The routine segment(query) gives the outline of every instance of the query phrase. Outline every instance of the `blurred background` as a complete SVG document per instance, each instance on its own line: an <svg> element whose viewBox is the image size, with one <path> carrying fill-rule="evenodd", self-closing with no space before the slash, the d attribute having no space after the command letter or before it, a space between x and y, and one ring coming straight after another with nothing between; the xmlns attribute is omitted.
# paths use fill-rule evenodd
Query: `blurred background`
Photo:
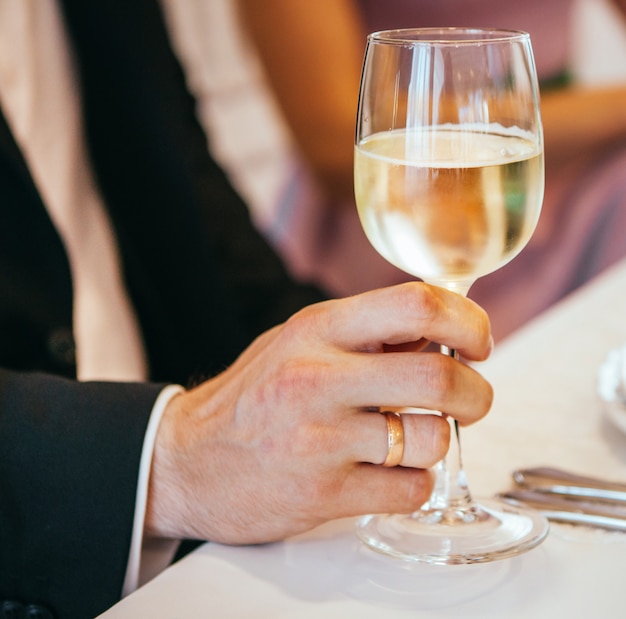
<svg viewBox="0 0 626 619"><path fill-rule="evenodd" d="M573 51L572 68L577 78L583 83L591 85L600 85L616 82L626 82L626 26L622 17L616 7L607 0L576 0L576 4L571 25L574 35L582 44Z"/></svg>

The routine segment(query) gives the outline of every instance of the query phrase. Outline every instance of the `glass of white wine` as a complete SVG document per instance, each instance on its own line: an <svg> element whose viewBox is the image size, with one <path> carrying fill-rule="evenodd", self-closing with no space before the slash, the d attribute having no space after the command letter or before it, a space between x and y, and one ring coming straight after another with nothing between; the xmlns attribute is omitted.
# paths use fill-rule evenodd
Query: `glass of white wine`
<svg viewBox="0 0 626 619"><path fill-rule="evenodd" d="M521 251L532 235L540 213L544 189L543 141L536 71L528 33L498 29L428 28L376 32L367 37L358 108L355 153L355 194L360 220L370 242L383 257L404 271L427 282L466 295L474 280L505 265ZM415 513L367 515L357 521L357 533L361 540L377 551L407 560L439 564L457 564L483 562L515 555L537 546L546 536L549 524L541 514L491 499L478 501L472 498L461 462L458 426L451 418L451 447L445 460L437 464L435 488L429 501ZM455 351L442 347L442 353L457 356Z"/></svg>

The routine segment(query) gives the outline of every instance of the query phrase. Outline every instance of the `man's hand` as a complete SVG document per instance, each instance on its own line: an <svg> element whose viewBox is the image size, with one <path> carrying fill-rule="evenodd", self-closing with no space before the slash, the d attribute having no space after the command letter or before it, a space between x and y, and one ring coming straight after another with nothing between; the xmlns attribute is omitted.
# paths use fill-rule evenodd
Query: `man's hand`
<svg viewBox="0 0 626 619"><path fill-rule="evenodd" d="M492 343L488 318L481 308L459 295L420 283L410 283L308 307L257 339L227 371L172 400L162 419L157 438L150 485L146 532L156 536L197 538L237 544L273 541L304 531L330 519L379 512L412 512L428 499L433 483L428 469L445 455L449 442L449 423L437 414L403 414L405 448L400 467L380 467L387 454L387 424L380 411L408 406L441 411L468 425L486 415L492 403L492 388L476 371L461 362L424 348L431 340L457 350L465 358L478 361L488 357Z"/></svg>

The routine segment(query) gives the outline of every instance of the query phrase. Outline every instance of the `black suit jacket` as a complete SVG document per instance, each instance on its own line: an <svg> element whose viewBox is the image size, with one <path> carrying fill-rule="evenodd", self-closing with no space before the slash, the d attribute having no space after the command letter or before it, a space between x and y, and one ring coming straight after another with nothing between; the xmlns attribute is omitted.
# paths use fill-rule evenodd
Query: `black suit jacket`
<svg viewBox="0 0 626 619"><path fill-rule="evenodd" d="M182 72L171 50L156 0L61 1L77 62L90 157L119 241L127 286L139 318L147 350L153 384L76 383L72 333L72 286L66 254L5 121L0 118L0 367L0 433L5 446L0 461L0 600L41 604L60 617L74 619L94 616L119 600L129 548L139 458L145 426L156 395L164 382L183 383L214 374L228 366L254 336L322 296L315 288L293 284L278 259L250 223L248 211L208 153L206 139L195 116L195 102L186 90Z"/></svg>

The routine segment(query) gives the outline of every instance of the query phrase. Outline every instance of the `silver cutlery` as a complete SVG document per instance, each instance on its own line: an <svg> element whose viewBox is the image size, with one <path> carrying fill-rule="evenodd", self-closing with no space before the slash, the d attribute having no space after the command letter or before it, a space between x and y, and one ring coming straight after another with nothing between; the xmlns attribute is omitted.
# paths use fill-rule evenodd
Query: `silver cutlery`
<svg viewBox="0 0 626 619"><path fill-rule="evenodd" d="M513 472L513 479L519 486L530 489L536 492L598 501L619 502L626 503L626 484L572 473L557 468L547 467L538 467L534 468L520 469Z"/></svg>
<svg viewBox="0 0 626 619"><path fill-rule="evenodd" d="M562 499L539 492L523 489L500 493L499 497L515 506L524 505L537 509L550 521L576 525L583 525L610 530L626 532L626 508L618 507L604 503L583 502L578 500Z"/></svg>
<svg viewBox="0 0 626 619"><path fill-rule="evenodd" d="M497 496L515 506L525 505L540 510L550 521L596 527L626 532L626 484L573 473L553 467L537 467L514 470L513 478L518 487Z"/></svg>

